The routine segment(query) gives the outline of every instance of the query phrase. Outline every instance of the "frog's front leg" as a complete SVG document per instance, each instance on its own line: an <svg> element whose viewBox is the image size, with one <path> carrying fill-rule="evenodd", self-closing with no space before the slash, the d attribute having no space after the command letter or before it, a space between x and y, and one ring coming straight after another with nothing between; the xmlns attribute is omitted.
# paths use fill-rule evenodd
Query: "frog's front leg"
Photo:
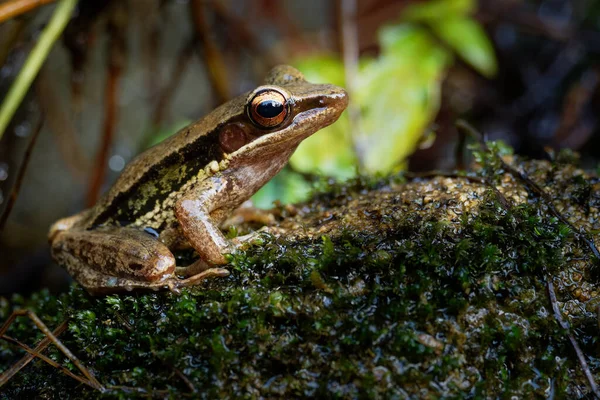
<svg viewBox="0 0 600 400"><path fill-rule="evenodd" d="M227 187L227 180L220 176L213 176L186 193L175 205L175 214L180 224L181 229L191 245L197 252L203 261L212 265L220 265L228 263L224 255L233 251L234 247L230 241L224 236L219 227L220 223L227 215L231 209L237 206L236 200L230 196L234 191Z"/></svg>

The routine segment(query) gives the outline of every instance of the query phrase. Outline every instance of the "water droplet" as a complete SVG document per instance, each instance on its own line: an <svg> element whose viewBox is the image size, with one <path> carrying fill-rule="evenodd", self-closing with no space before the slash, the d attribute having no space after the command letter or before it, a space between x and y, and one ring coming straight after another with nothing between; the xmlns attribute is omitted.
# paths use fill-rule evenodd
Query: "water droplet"
<svg viewBox="0 0 600 400"><path fill-rule="evenodd" d="M29 136L31 130L31 126L29 122L23 122L15 127L14 131L16 136L23 138Z"/></svg>
<svg viewBox="0 0 600 400"><path fill-rule="evenodd" d="M7 179L8 177L8 173L9 167L7 163L5 162L0 162L0 181L3 181Z"/></svg>
<svg viewBox="0 0 600 400"><path fill-rule="evenodd" d="M123 157L119 155L113 155L109 160L109 168L113 171L117 172L121 171L124 167L125 165L125 161Z"/></svg>

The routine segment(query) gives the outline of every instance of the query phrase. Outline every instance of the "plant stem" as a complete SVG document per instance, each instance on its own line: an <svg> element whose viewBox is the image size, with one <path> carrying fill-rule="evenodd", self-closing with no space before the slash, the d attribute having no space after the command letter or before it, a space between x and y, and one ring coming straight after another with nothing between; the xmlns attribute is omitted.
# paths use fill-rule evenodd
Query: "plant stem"
<svg viewBox="0 0 600 400"><path fill-rule="evenodd" d="M63 31L72 14L73 10L77 3L77 0L61 0L56 7L52 16L48 24L41 34L37 43L29 55L20 72L11 86L3 102L0 107L0 139L1 139L9 123L47 57L55 42Z"/></svg>

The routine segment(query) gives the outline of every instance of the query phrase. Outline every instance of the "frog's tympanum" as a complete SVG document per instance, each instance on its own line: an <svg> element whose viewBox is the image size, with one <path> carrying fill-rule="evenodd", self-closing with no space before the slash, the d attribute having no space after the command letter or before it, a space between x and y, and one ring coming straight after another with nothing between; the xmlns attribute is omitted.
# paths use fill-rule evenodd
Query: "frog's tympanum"
<svg viewBox="0 0 600 400"><path fill-rule="evenodd" d="M336 121L348 103L346 91L333 85L308 83L299 71L287 66L278 66L270 72L263 85L222 105L200 120L184 128L168 139L144 152L128 164L114 185L95 206L73 216L57 221L49 231L52 255L89 293L96 294L138 289L155 289L168 288L175 291L182 287L194 285L209 277L226 276L228 271L220 266L227 263L225 255L233 251L237 243L225 238L218 225L237 207L246 200L282 169L300 142L320 129ZM199 260L186 267L177 267L172 251L190 245L200 256Z"/></svg>

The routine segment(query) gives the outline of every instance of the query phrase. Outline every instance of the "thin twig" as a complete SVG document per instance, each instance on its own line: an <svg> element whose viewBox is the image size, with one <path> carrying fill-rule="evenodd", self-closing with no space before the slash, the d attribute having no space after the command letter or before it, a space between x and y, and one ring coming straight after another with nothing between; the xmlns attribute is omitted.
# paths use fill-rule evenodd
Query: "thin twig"
<svg viewBox="0 0 600 400"><path fill-rule="evenodd" d="M310 48L314 48L314 43L308 43L302 31L298 28L297 19L289 15L285 6L285 2L278 0L265 0L261 1L248 2L251 4L261 13L266 14L269 24L273 24L277 27L278 31L282 33L281 36L286 38L286 43L290 43L305 49ZM291 54L296 54L292 50Z"/></svg>
<svg viewBox="0 0 600 400"><path fill-rule="evenodd" d="M34 312L24 309L14 311L0 329L0 337L3 337L10 326L18 316L26 316L31 319L34 323L42 332L83 374L88 380L88 385L104 393L105 389L95 377L92 372L83 365L79 360L53 333Z"/></svg>
<svg viewBox="0 0 600 400"><path fill-rule="evenodd" d="M257 57L258 61L270 66L283 62L282 57L275 52L270 52L265 49L256 33L250 28L248 19L243 17L245 15L238 16L233 13L227 8L227 4L221 0L209 0L208 5L217 16L227 25L226 32L235 41L234 43L243 48L247 48Z"/></svg>
<svg viewBox="0 0 600 400"><path fill-rule="evenodd" d="M206 20L205 11L206 4L204 0L192 0L190 3L192 18L196 34L202 46L204 54L203 60L206 64L208 73L211 78L211 84L220 102L224 102L230 99L230 88L226 65L222 54L214 40Z"/></svg>
<svg viewBox="0 0 600 400"><path fill-rule="evenodd" d="M6 383L17 373L36 357L30 353L28 353L22 358L7 370L3 372L0 376L0 388ZM46 347L52 343L51 339L47 336L43 338L33 350L34 352L39 353L43 351ZM55 337L57 337L63 333L67 329L68 325L67 321L65 320L52 332Z"/></svg>
<svg viewBox="0 0 600 400"><path fill-rule="evenodd" d="M22 348L28 353L20 360L0 375L0 387L7 383L10 379L30 362L37 357L54 367L59 369L64 373L77 381L86 385L103 393L115 391L133 392L155 396L164 396L170 392L167 390L149 390L139 387L117 386L109 385L105 388L95 377L78 359L58 338L68 327L68 321L64 320L52 333L47 327L39 318L35 313L29 310L22 309L14 311L0 328L0 338L1 338ZM8 329L18 316L26 316L31 319L34 323L43 333L44 337L34 349L13 338L6 335L5 334ZM41 353L44 350L52 343L54 343L57 348L80 370L87 379L78 376ZM188 397L197 392L193 384L180 370L157 357L164 365L172 369L188 387L192 393L183 393L181 397ZM117 313L117 317L123 322L126 329L131 332L133 328L121 315Z"/></svg>
<svg viewBox="0 0 600 400"><path fill-rule="evenodd" d="M0 5L0 23L32 10L40 6L54 2L56 0L15 0L11 1L8 1Z"/></svg>
<svg viewBox="0 0 600 400"><path fill-rule="evenodd" d="M65 374L78 381L83 384L87 385L95 389L95 386L85 379L73 373L65 367L60 365L54 361L42 354L41 352L31 348L23 343L13 338L6 335L2 335L1 338L20 347L28 353L33 356L38 358L47 363L51 366L55 368L59 369Z"/></svg>
<svg viewBox="0 0 600 400"><path fill-rule="evenodd" d="M569 324L562 317L558 304L551 276L546 277L548 291L553 311L556 319L559 324L567 333L567 335L575 351L591 390L598 399L600 399L600 393L588 365L584 355L575 338L571 333ZM521 180L541 198L552 213L564 223L569 225L577 236L578 233L574 226L561 215L555 208L551 202L552 200L546 192L524 174L521 173L498 157L498 158L504 169ZM491 151L482 135L464 120L459 120L456 125L460 129L471 135L478 140L483 149L487 151ZM587 243L598 258L598 251L593 243ZM580 231L578 236L587 242L588 240Z"/></svg>
<svg viewBox="0 0 600 400"><path fill-rule="evenodd" d="M187 376L180 370L174 365L172 363L165 360L160 357L153 351L152 350L152 354L166 367L172 370L184 383L187 386L191 393L197 393L197 389Z"/></svg>
<svg viewBox="0 0 600 400"><path fill-rule="evenodd" d="M36 94L36 99L46 118L45 122L47 129L51 132L59 151L61 158L65 163L71 175L78 183L83 184L87 182L91 163L82 146L75 127L67 109L66 104L62 99L60 91L56 85L56 79L48 67L41 70L35 84Z"/></svg>
<svg viewBox="0 0 600 400"><path fill-rule="evenodd" d="M7 201L4 211L0 217L0 232L2 232L5 225L17 199L32 152L44 122L44 115L43 112L40 116L38 123L31 137L26 149L13 186L9 195Z"/></svg>
<svg viewBox="0 0 600 400"><path fill-rule="evenodd" d="M534 182L526 175L505 162L501 157L497 157L503 168L512 175L516 177L520 180L539 197L540 197L551 213L563 223L571 229L577 238L587 244L591 251L598 261L600 261L600 252L595 245L593 241L588 236L584 229L578 229L565 217L558 211L554 205L551 197L538 185ZM478 140L483 149L489 152L491 151L481 133L464 120L459 120L456 124L457 128L464 130Z"/></svg>
<svg viewBox="0 0 600 400"><path fill-rule="evenodd" d="M21 103L30 86L48 55L54 44L63 31L68 22L77 3L77 0L61 0L54 12L48 24L43 31L20 71L18 76L12 84L0 108L0 139L1 139L14 114Z"/></svg>
<svg viewBox="0 0 600 400"><path fill-rule="evenodd" d="M156 135L156 131L160 126L164 118L165 112L168 108L178 88L194 54L194 50L197 45L197 40L194 35L180 51L176 59L175 65L171 74L171 78L167 85L160 92L153 112L152 123L152 127L148 130L148 134L140 141L140 152L147 149L151 144Z"/></svg>
<svg viewBox="0 0 600 400"><path fill-rule="evenodd" d="M581 367L585 375L591 390L598 399L600 399L600 392L593 376L590 370L584 355L575 338L571 332L569 323L563 319L562 314L559 309L557 300L551 276L547 276L547 286L551 303L555 318L559 324L567 333L567 335L575 351Z"/></svg>
<svg viewBox="0 0 600 400"><path fill-rule="evenodd" d="M125 52L125 22L122 13L126 12L123 4L116 4L116 8L112 10L110 23L108 24L110 37L108 67L108 79L106 84L104 97L105 115L103 125L101 145L97 153L93 172L87 194L86 204L91 207L98 199L105 179L107 162L112 144L117 122L118 100L118 91L120 79L124 68Z"/></svg>

